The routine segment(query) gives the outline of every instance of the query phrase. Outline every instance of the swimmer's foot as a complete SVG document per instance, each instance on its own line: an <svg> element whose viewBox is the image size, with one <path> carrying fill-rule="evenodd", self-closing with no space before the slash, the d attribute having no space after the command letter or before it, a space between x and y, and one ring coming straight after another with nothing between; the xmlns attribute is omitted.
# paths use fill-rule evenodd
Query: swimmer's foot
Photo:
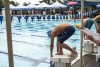
<svg viewBox="0 0 100 67"><path fill-rule="evenodd" d="M69 57L73 57L71 56L77 55L77 52L73 53L72 53L67 56Z"/></svg>
<svg viewBox="0 0 100 67"><path fill-rule="evenodd" d="M54 55L63 55L63 52L58 52Z"/></svg>

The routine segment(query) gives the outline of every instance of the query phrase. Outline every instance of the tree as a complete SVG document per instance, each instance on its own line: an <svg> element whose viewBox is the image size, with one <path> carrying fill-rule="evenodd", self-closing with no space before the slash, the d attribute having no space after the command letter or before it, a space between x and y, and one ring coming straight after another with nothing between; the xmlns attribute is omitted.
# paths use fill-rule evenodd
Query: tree
<svg viewBox="0 0 100 67"><path fill-rule="evenodd" d="M49 3L49 0L43 0L41 1L40 2L40 3L45 2L45 3Z"/></svg>
<svg viewBox="0 0 100 67"><path fill-rule="evenodd" d="M15 2L14 1L10 1L10 5L11 4L15 6Z"/></svg>
<svg viewBox="0 0 100 67"><path fill-rule="evenodd" d="M19 5L19 3L18 2L10 1L10 5L11 4L15 6Z"/></svg>
<svg viewBox="0 0 100 67"><path fill-rule="evenodd" d="M0 0L0 6L4 6L4 5L2 0Z"/></svg>
<svg viewBox="0 0 100 67"><path fill-rule="evenodd" d="M23 5L26 6L30 4L30 2L28 3L24 2Z"/></svg>
<svg viewBox="0 0 100 67"><path fill-rule="evenodd" d="M50 1L51 0L49 0L44 0L40 1L40 3L43 2L48 3L49 5ZM52 0L52 2L57 2L55 1L57 0ZM61 2L62 1L58 0L57 1Z"/></svg>
<svg viewBox="0 0 100 67"><path fill-rule="evenodd" d="M40 3L43 2L48 3L49 5L50 1L51 0L44 0L40 1ZM57 1L61 2L61 0L52 0L52 2L56 2ZM63 0L67 2L73 1L71 0Z"/></svg>

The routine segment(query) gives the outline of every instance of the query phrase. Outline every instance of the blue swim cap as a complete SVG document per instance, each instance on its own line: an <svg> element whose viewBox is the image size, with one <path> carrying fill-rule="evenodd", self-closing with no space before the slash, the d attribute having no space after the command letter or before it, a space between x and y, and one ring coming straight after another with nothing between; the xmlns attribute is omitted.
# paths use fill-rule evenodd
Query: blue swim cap
<svg viewBox="0 0 100 67"><path fill-rule="evenodd" d="M47 32L47 35L50 37L52 31L51 30Z"/></svg>

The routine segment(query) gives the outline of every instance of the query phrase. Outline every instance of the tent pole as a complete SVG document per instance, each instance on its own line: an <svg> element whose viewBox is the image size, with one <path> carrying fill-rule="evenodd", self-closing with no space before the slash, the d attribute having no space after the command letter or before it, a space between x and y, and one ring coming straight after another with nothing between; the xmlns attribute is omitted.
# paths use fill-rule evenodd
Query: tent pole
<svg viewBox="0 0 100 67"><path fill-rule="evenodd" d="M8 57L9 63L9 67L14 67L13 58L13 52L12 41L12 37L11 28L10 15L10 8L9 4L10 6L9 0L4 0L5 10L5 15L6 19L5 17L6 21L6 26L7 38L8 51Z"/></svg>
<svg viewBox="0 0 100 67"><path fill-rule="evenodd" d="M82 49L83 45L83 32L81 30L80 34L81 32L81 39L80 52L80 67L82 67L83 63L82 65L83 61L82 63L83 58L82 60L83 56L82 58L83 51L83 47ZM83 18L84 6L84 0L81 0L81 25L83 28Z"/></svg>

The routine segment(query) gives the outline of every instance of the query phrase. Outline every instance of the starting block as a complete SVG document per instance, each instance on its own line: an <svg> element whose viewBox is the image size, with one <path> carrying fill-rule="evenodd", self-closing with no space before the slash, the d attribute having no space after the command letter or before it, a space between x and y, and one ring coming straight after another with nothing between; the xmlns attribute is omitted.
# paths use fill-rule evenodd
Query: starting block
<svg viewBox="0 0 100 67"><path fill-rule="evenodd" d="M94 51L94 42L93 42L89 40L84 40L84 52L91 53L95 52Z"/></svg>
<svg viewBox="0 0 100 67"><path fill-rule="evenodd" d="M68 57L68 54L65 54L61 55L55 55L49 59L54 62L55 66L56 67L71 67L71 61L77 57L79 55L76 54L71 57Z"/></svg>

